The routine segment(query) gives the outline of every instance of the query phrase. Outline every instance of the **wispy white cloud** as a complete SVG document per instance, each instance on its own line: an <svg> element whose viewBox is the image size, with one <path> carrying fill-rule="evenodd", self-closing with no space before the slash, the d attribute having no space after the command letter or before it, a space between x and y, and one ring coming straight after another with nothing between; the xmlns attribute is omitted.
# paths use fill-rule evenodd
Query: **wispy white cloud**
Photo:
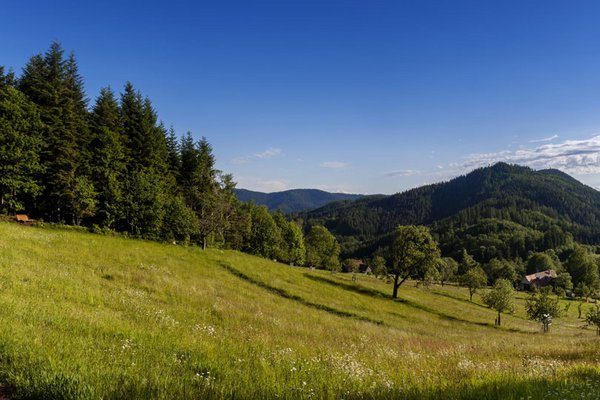
<svg viewBox="0 0 600 400"><path fill-rule="evenodd" d="M261 159L264 159L274 157L279 155L282 153L281 149L277 148L270 148L262 152L254 154L254 157Z"/></svg>
<svg viewBox="0 0 600 400"><path fill-rule="evenodd" d="M249 162L255 159L266 159L281 155L282 154L282 150L278 148L269 148L265 150L265 151L235 158L230 161L234 164L244 164Z"/></svg>
<svg viewBox="0 0 600 400"><path fill-rule="evenodd" d="M400 170L390 171L384 174L387 176L390 177L405 177L421 175L423 171L416 170L412 170L408 169L410 170Z"/></svg>
<svg viewBox="0 0 600 400"><path fill-rule="evenodd" d="M555 134L549 137L544 138L535 140L531 140L528 142L532 143L536 143L547 142L553 141L553 140L558 138L559 136Z"/></svg>
<svg viewBox="0 0 600 400"><path fill-rule="evenodd" d="M579 140L567 140L560 143L546 144L531 148L524 147L517 150L506 150L498 152L472 154L466 157L464 162L450 164L447 172L455 172L462 173L480 167L496 163L501 161L516 164L529 166L536 169L555 168L570 174L583 174L600 173L600 134L587 139Z"/></svg>
<svg viewBox="0 0 600 400"><path fill-rule="evenodd" d="M255 190L266 192L274 192L283 191L289 189L289 185L286 181L278 180L260 180L256 182Z"/></svg>
<svg viewBox="0 0 600 400"><path fill-rule="evenodd" d="M290 185L288 181L283 179L275 179L271 180L249 177L239 176L238 181L237 187L256 191L265 192L274 192L283 191L289 189Z"/></svg>
<svg viewBox="0 0 600 400"><path fill-rule="evenodd" d="M338 193L356 193L356 192L352 185L342 184L319 184L321 185L316 185L315 188L318 189L329 192Z"/></svg>
<svg viewBox="0 0 600 400"><path fill-rule="evenodd" d="M349 167L349 163L338 161L327 161L320 164L320 167L324 168L337 169L341 169Z"/></svg>

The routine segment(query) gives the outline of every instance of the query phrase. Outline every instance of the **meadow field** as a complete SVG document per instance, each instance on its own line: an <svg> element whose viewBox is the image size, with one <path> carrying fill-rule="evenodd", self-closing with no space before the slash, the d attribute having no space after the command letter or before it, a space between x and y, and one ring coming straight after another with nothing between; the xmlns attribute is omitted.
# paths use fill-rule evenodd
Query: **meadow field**
<svg viewBox="0 0 600 400"><path fill-rule="evenodd" d="M453 399L595 399L600 397L600 338L578 318L576 301L561 301L568 311L554 322L550 334L542 334L540 324L526 319L523 293L516 294L516 314L504 316L502 327L494 327L495 312L483 306L478 295L469 303L467 289L450 285L422 288L409 281L399 289L399 299L392 301L390 284L361 274L354 283L350 276L289 266L232 251L209 250L92 234L72 229L27 227L0 222L0 381L14 399L311 399L400 398Z"/></svg>

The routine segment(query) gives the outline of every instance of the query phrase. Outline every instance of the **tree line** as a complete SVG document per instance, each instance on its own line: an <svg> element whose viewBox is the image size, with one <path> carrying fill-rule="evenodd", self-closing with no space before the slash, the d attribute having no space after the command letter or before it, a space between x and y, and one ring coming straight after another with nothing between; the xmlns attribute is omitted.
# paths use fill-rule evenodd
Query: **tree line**
<svg viewBox="0 0 600 400"><path fill-rule="evenodd" d="M314 226L304 232L301 223L287 219L281 212L269 213L266 207L238 201L234 193L235 184L233 176L217 170L212 147L205 137L196 141L190 132L180 136L161 122L151 101L128 81L119 96L109 87L102 88L91 107L84 91L84 85L74 53L66 55L60 44L55 41L45 53L31 56L20 76L0 66L0 213L13 215L19 211L46 222L85 226L100 232L117 232L138 238L196 244L202 248L213 247L239 250L293 264L335 269L339 267L339 246L328 230L321 226Z"/></svg>
<svg viewBox="0 0 600 400"><path fill-rule="evenodd" d="M520 259L511 260L494 258L486 263L480 263L464 248L459 258L443 257L438 243L428 227L412 225L404 226L400 225L394 230L393 242L389 247L379 250L369 261L376 276L391 277L393 281L393 297L397 296L398 288L409 278L427 286L430 282L439 282L442 286L448 282L454 282L468 288L471 300L478 290L501 280L509 282L511 286L518 288L524 276L553 269L558 274L552 281L552 289L559 297L571 293L578 297L587 299L598 294L600 290L600 256L594 253L595 248L575 243L541 252L530 252L528 258L524 261Z"/></svg>
<svg viewBox="0 0 600 400"><path fill-rule="evenodd" d="M409 278L426 285L437 281L443 286L445 282L452 281L468 289L471 302L476 292L492 284L492 288L481 296L484 303L497 312L495 325L501 325L501 313L513 311L513 294L523 275L545 271L551 269L558 273L549 286L534 289L526 302L526 311L529 318L541 322L545 333L549 331L552 320L563 313L559 306L559 298L571 292L583 301L592 296L597 297L600 290L600 276L599 271L600 257L594 254L589 247L577 244L559 249L562 255L568 254L563 263L554 250L531 253L525 263L519 264L506 260L493 259L485 265L480 265L464 248L460 261L450 257L442 257L438 244L428 228L424 226L409 225L397 227L394 233L394 240L387 252L388 260L381 255L374 256L370 262L374 267L375 275L388 278L392 284L392 298L397 298L400 286ZM588 311L585 319L587 324L595 326L600 336L600 306ZM554 299L550 298L551 291L558 296ZM581 319L581 302L578 315Z"/></svg>

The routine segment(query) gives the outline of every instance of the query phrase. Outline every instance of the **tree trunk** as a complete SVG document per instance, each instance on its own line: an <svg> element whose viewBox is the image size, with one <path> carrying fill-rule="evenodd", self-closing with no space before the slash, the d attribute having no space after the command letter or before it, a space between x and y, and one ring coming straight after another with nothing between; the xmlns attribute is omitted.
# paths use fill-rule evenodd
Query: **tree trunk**
<svg viewBox="0 0 600 400"><path fill-rule="evenodd" d="M473 292L471 288L469 288L470 300L472 303L473 293Z"/></svg>
<svg viewBox="0 0 600 400"><path fill-rule="evenodd" d="M497 324L499 326L501 326L501 315L500 311L498 311Z"/></svg>
<svg viewBox="0 0 600 400"><path fill-rule="evenodd" d="M399 275L396 274L394 277L393 289L393 293L392 298L396 299L397 297L398 289L400 285L399 280Z"/></svg>

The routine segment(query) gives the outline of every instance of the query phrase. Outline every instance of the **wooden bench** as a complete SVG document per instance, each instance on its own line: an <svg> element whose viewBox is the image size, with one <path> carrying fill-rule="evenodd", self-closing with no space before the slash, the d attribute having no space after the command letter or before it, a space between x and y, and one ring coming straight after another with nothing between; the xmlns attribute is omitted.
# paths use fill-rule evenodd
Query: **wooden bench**
<svg viewBox="0 0 600 400"><path fill-rule="evenodd" d="M19 223L26 225L31 225L36 221L32 219L31 218L30 220L26 214L17 214L16 217L16 221Z"/></svg>

